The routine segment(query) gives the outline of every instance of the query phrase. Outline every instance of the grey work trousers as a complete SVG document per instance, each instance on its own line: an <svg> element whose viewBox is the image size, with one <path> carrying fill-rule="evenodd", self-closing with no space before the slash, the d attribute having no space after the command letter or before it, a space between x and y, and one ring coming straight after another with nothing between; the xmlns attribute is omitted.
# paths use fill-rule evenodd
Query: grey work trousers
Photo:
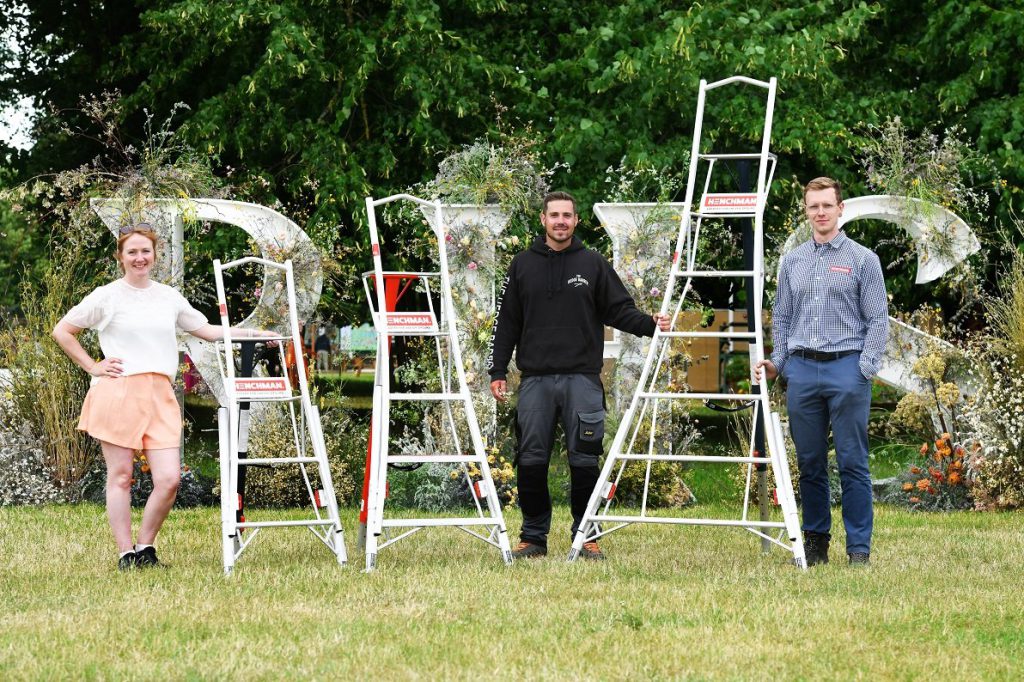
<svg viewBox="0 0 1024 682"><path fill-rule="evenodd" d="M517 458L519 503L523 513L521 540L546 547L551 523L551 501L547 478L556 425L561 423L565 436L571 477L570 499L573 517L572 535L578 529L591 494L599 477L598 460L603 451L605 409L603 388L599 376L579 374L555 374L524 377L520 385L517 409L517 432L519 443Z"/></svg>

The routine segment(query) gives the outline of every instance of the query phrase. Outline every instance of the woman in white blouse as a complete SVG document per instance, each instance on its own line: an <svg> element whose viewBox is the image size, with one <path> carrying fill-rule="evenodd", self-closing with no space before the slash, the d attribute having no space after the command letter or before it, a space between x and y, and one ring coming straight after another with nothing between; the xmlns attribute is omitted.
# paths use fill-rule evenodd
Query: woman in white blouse
<svg viewBox="0 0 1024 682"><path fill-rule="evenodd" d="M222 327L211 324L173 288L149 279L157 256L158 235L147 222L121 228L115 255L124 277L94 290L64 316L52 332L55 340L74 362L94 377L82 409L78 428L99 439L107 469L106 500L108 517L119 552L118 566L120 570L158 565L154 543L160 527L174 503L180 480L181 417L172 386L178 367L177 328L209 342L223 337ZM153 491L147 501L135 544L132 540L130 489L135 451L144 451L153 481ZM104 358L94 361L76 338L86 328L97 330ZM232 335L240 338L276 335L271 331L232 328Z"/></svg>

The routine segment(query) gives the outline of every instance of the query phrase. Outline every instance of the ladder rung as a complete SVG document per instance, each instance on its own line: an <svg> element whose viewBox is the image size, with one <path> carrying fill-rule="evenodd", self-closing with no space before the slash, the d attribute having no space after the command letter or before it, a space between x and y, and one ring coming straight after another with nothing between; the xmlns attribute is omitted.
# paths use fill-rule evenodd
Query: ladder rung
<svg viewBox="0 0 1024 682"><path fill-rule="evenodd" d="M751 153L724 153L716 154L712 153L698 154L698 159L715 160L751 159L762 157L759 152L755 152ZM776 154L770 153L766 156L773 161L777 159Z"/></svg>
<svg viewBox="0 0 1024 682"><path fill-rule="evenodd" d="M388 331L388 337L448 337L448 332L443 330L435 332L403 332L392 329ZM384 333L382 328L376 327L375 328L376 333L380 334Z"/></svg>
<svg viewBox="0 0 1024 682"><path fill-rule="evenodd" d="M726 400L749 401L756 401L767 397L767 393L755 394L713 393L682 393L654 392L641 392L637 394L640 398L707 400Z"/></svg>
<svg viewBox="0 0 1024 682"><path fill-rule="evenodd" d="M716 212L711 212L691 211L690 215L694 217L709 218L755 218L758 214L755 212L732 212L728 213Z"/></svg>
<svg viewBox="0 0 1024 682"><path fill-rule="evenodd" d="M275 341L279 342L284 341L290 342L294 340L291 335L286 336L248 337L237 337L232 334L231 339L232 343L247 342L259 342L259 343ZM217 339L217 341L223 343L223 338Z"/></svg>
<svg viewBox="0 0 1024 682"><path fill-rule="evenodd" d="M484 458L474 455L387 455L387 463L464 463L475 462L479 463Z"/></svg>
<svg viewBox="0 0 1024 682"><path fill-rule="evenodd" d="M728 456L694 455L650 454L619 454L613 455L614 459L634 461L659 461L682 462L708 462L735 463L739 464L748 463L758 464L763 463L771 463L770 458L754 456Z"/></svg>
<svg viewBox="0 0 1024 682"><path fill-rule="evenodd" d="M753 332L719 332L697 331L681 331L661 332L659 329L658 335L662 337L679 338L711 338L728 339L751 340L756 340L757 334Z"/></svg>
<svg viewBox="0 0 1024 682"><path fill-rule="evenodd" d="M457 393L390 393L390 400L395 401L434 401L457 400L467 400L471 397L467 394Z"/></svg>
<svg viewBox="0 0 1024 682"><path fill-rule="evenodd" d="M672 273L678 277L698 278L703 277L755 277L759 274L752 270L725 270L721 271L705 270L677 270Z"/></svg>
<svg viewBox="0 0 1024 682"><path fill-rule="evenodd" d="M320 461L315 457L293 457L291 458L238 458L236 462L240 465L262 465L295 464L317 463Z"/></svg>
<svg viewBox="0 0 1024 682"><path fill-rule="evenodd" d="M719 519L705 519L670 517L630 516L610 515L594 515L591 520L600 522L637 523L651 523L697 525L723 526L767 528L785 528L785 522Z"/></svg>
<svg viewBox="0 0 1024 682"><path fill-rule="evenodd" d="M382 527L418 527L463 526L481 526L485 525L496 526L500 525L500 520L492 518L406 518L402 519L382 519Z"/></svg>
<svg viewBox="0 0 1024 682"><path fill-rule="evenodd" d="M277 527L317 526L323 526L334 525L334 521L327 519L310 519L308 520L272 521L254 522L240 522L233 525L237 528L254 528Z"/></svg>
<svg viewBox="0 0 1024 682"><path fill-rule="evenodd" d="M244 402L249 403L258 402L278 402L282 403L299 401L301 399L301 395L293 395L295 396L279 397L262 397L258 396L244 397L236 397L235 402L240 403Z"/></svg>

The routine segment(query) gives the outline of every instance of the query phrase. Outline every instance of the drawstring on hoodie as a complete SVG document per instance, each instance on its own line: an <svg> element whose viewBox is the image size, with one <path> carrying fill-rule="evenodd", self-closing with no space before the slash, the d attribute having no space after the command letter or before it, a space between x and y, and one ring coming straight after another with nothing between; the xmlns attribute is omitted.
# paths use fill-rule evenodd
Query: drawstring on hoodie
<svg viewBox="0 0 1024 682"><path fill-rule="evenodd" d="M547 299L552 298L554 294L562 290L565 270L565 255L566 251L554 251L549 248L547 253L548 263L548 276ZM556 259L559 265L557 278L555 275L555 269L554 264L551 259Z"/></svg>

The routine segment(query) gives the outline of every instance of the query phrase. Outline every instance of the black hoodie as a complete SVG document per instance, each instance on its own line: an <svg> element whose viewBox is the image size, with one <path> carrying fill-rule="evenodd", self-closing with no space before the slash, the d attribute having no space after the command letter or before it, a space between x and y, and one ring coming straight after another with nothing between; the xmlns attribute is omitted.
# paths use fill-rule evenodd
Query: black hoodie
<svg viewBox="0 0 1024 682"><path fill-rule="evenodd" d="M491 380L504 379L513 348L517 350L516 363L524 376L568 373L599 374L603 364L604 324L638 336L653 336L656 326L651 315L639 311L616 273L601 255L585 247L576 236L563 251L550 250L541 234L528 249L516 255L511 264L498 301L498 313L490 344L488 363Z"/></svg>

